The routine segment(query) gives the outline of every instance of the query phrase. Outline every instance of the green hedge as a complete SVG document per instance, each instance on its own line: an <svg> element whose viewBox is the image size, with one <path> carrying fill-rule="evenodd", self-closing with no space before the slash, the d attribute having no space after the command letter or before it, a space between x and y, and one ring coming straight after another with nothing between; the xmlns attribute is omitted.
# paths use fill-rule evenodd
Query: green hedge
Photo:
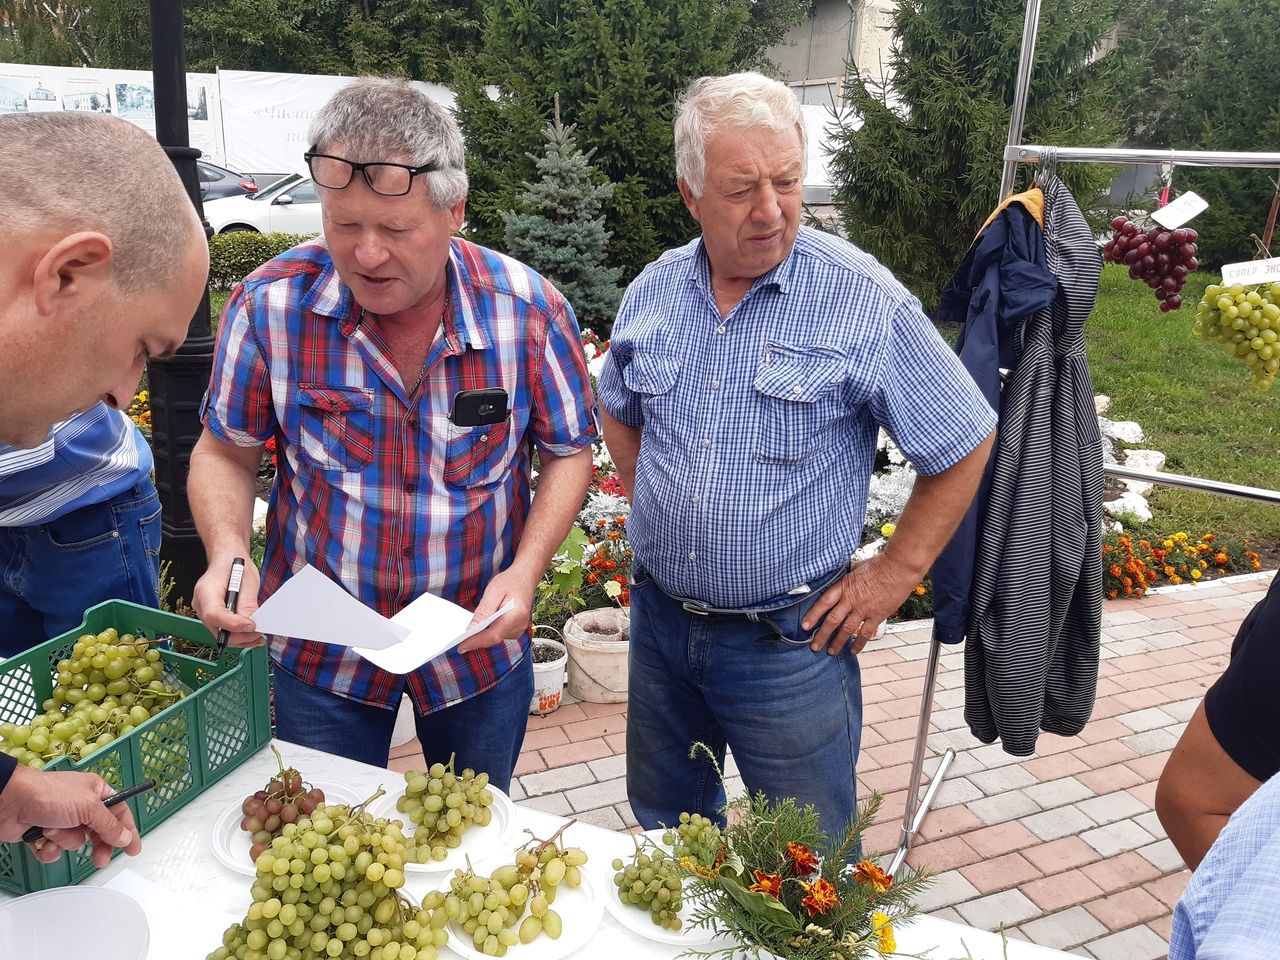
<svg viewBox="0 0 1280 960"><path fill-rule="evenodd" d="M209 285L214 288L229 289L258 267L290 248L314 236L280 233L232 232L215 235L210 240L210 264Z"/></svg>

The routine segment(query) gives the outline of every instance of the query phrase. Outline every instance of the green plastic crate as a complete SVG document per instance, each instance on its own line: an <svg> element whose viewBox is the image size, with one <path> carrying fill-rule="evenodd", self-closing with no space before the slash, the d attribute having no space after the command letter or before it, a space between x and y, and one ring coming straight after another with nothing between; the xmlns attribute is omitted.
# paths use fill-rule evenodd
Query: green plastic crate
<svg viewBox="0 0 1280 960"><path fill-rule="evenodd" d="M158 787L128 801L143 836L249 758L271 739L266 648L243 650L228 648L217 663L161 648L161 661L170 680L181 680L192 692L123 737L77 763L64 756L46 766L46 770L95 771L119 790L154 776ZM216 640L200 622L124 601L107 601L88 610L80 627L0 663L0 722L28 722L52 694L57 662L66 657L80 636L113 627L121 634L179 638L204 647L215 647ZM89 848L68 852L52 864L41 864L24 843L0 843L0 890L24 893L77 883L95 871Z"/></svg>

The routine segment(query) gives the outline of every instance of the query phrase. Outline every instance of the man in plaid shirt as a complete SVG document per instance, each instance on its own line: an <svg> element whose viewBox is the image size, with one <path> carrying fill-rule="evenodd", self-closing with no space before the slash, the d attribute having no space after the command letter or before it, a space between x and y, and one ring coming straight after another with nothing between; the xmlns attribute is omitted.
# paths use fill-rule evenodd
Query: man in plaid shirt
<svg viewBox="0 0 1280 960"><path fill-rule="evenodd" d="M307 562L387 617L427 591L474 610L477 621L510 601L514 607L485 630L405 677L384 672L347 648L278 636L271 638L279 737L373 764L386 765L396 709L407 685L425 758L488 771L494 784L506 790L522 743L533 686L528 631L534 589L585 498L596 431L587 369L573 310L549 282L518 262L460 239L467 187L463 140L449 113L405 81L362 79L338 92L312 122L307 160L321 199L325 237L295 247L246 278L226 304L204 415L205 430L192 457L189 485L193 510L210 565L195 589L194 604L208 627L231 629L233 645L258 643L251 617L258 604ZM278 471L271 497L262 574L246 566L239 615L225 610L224 594L233 557L248 557L254 478L267 440L277 440ZM536 446L540 461L537 498L530 497L531 457Z"/></svg>

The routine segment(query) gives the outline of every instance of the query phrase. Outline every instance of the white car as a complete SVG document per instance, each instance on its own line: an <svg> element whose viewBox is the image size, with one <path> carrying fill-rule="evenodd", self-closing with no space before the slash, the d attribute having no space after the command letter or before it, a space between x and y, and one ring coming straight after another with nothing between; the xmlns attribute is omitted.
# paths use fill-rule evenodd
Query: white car
<svg viewBox="0 0 1280 960"><path fill-rule="evenodd" d="M204 204L205 216L215 233L243 231L248 232L278 232L296 234L317 234L323 231L320 205L313 181L295 174L284 178L252 195L211 200Z"/></svg>

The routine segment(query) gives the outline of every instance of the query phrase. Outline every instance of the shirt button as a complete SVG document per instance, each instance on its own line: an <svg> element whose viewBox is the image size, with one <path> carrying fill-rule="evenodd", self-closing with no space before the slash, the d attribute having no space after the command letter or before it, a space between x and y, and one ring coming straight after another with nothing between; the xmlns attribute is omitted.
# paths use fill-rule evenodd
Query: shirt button
<svg viewBox="0 0 1280 960"><path fill-rule="evenodd" d="M402 551L403 557L412 557L412 546L405 546Z"/></svg>
<svg viewBox="0 0 1280 960"><path fill-rule="evenodd" d="M405 492L410 494L414 493L416 489L416 485L411 481L407 481L404 485Z"/></svg>
<svg viewBox="0 0 1280 960"><path fill-rule="evenodd" d="M720 386L720 382L718 379L711 382L712 389L718 390Z"/></svg>
<svg viewBox="0 0 1280 960"><path fill-rule="evenodd" d="M688 555L690 560L695 560L697 555L695 551L690 551Z"/></svg>
<svg viewBox="0 0 1280 960"><path fill-rule="evenodd" d="M480 436L479 441L482 443L486 443L490 436L486 433Z"/></svg>
<svg viewBox="0 0 1280 960"><path fill-rule="evenodd" d="M701 441L701 445L705 448L710 446L710 439L705 438Z"/></svg>
<svg viewBox="0 0 1280 960"><path fill-rule="evenodd" d="M415 430L418 428L418 422L417 418L410 418L407 423L409 428Z"/></svg>
<svg viewBox="0 0 1280 960"><path fill-rule="evenodd" d="M692 497L692 503L697 504L701 502L700 496L695 493Z"/></svg>
<svg viewBox="0 0 1280 960"><path fill-rule="evenodd" d="M803 390L802 385L795 385L792 389L793 395L798 395L802 394Z"/></svg>
<svg viewBox="0 0 1280 960"><path fill-rule="evenodd" d="M722 335L726 333L726 328L723 324L716 329L716 333L719 335Z"/></svg>

